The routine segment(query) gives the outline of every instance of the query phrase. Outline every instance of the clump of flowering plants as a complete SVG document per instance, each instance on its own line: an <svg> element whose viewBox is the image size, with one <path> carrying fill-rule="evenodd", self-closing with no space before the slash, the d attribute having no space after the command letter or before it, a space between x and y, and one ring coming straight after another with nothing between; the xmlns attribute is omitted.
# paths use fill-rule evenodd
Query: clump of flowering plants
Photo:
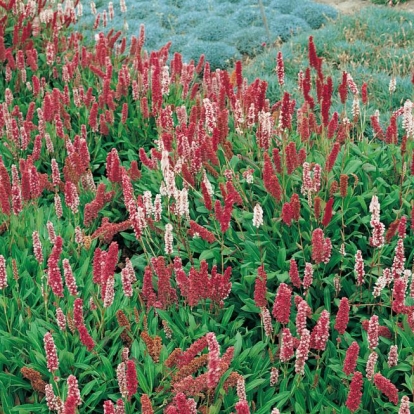
<svg viewBox="0 0 414 414"><path fill-rule="evenodd" d="M208 61L183 62L179 53L169 59L169 44L157 51L144 51L145 28L127 44L121 33L99 32L93 48L83 46L80 34L64 30L75 18L80 3L16 2L1 2L0 57L0 230L1 349L0 404L4 412L188 413L249 412L407 412L413 397L414 295L413 273L413 107L409 98L391 114L388 125L382 125L376 114L364 113L368 90L345 72L337 79L327 76L311 36L309 40L309 66L300 72L298 87L303 98L295 102L283 82L283 55L276 56L281 100L273 103L266 99L267 83L258 79L250 84L244 79L241 61L236 63L233 71L211 71ZM369 118L375 134L374 140L363 135L361 121ZM342 102L341 113L330 111L333 100Z"/></svg>

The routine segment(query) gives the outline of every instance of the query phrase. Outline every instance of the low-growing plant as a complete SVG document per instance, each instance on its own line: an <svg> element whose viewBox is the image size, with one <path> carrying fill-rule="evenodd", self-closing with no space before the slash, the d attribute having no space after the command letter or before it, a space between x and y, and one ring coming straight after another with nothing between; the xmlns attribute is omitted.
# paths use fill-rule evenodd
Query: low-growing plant
<svg viewBox="0 0 414 414"><path fill-rule="evenodd" d="M335 8L327 5L312 3L308 3L302 4L297 7L292 11L292 15L294 15L303 19L307 22L312 29L319 29L323 25L329 20L334 20L338 17L338 13Z"/></svg>

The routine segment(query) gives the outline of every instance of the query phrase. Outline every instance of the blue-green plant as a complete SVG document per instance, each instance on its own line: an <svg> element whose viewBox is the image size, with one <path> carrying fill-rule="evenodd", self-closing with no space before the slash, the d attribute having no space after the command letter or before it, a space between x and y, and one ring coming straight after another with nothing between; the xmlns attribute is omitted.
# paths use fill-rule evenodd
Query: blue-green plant
<svg viewBox="0 0 414 414"><path fill-rule="evenodd" d="M310 2L297 6L292 12L292 14L305 20L309 25L313 29L318 29L330 19L336 19L338 14L337 10L331 6L315 3Z"/></svg>

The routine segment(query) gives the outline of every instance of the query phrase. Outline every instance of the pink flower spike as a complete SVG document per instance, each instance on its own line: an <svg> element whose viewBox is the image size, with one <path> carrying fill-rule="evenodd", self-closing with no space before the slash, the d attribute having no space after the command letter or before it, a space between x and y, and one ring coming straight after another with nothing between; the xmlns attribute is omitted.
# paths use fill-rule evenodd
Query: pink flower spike
<svg viewBox="0 0 414 414"><path fill-rule="evenodd" d="M395 385L391 383L391 381L386 378L379 373L374 374L374 383L377 389L385 395L389 400L390 401L396 405L398 404L398 390Z"/></svg>
<svg viewBox="0 0 414 414"><path fill-rule="evenodd" d="M138 385L136 368L135 364L133 360L128 360L126 363L126 384L128 395L128 400L130 400L135 393L136 395Z"/></svg>
<svg viewBox="0 0 414 414"><path fill-rule="evenodd" d="M285 283L281 283L278 289L272 312L273 317L279 322L285 325L289 322L290 313L291 305L291 291L289 287Z"/></svg>
<svg viewBox="0 0 414 414"><path fill-rule="evenodd" d="M350 388L347 400L345 404L348 409L353 413L358 409L361 403L362 394L363 378L361 373L357 371L354 375L350 384Z"/></svg>
<svg viewBox="0 0 414 414"><path fill-rule="evenodd" d="M282 53L280 50L277 55L277 63L276 70L278 78L278 82L280 86L283 86L284 84L284 65Z"/></svg>
<svg viewBox="0 0 414 414"><path fill-rule="evenodd" d="M79 390L77 378L73 375L69 375L67 379L68 389L68 398L69 396L73 397L76 405L81 405L81 401L80 390Z"/></svg>
<svg viewBox="0 0 414 414"><path fill-rule="evenodd" d="M42 246L40 241L39 234L37 231L34 231L32 235L34 255L38 263L41 265L43 264L43 257Z"/></svg>
<svg viewBox="0 0 414 414"><path fill-rule="evenodd" d="M63 264L65 281L70 294L71 295L76 297L78 293L77 290L77 285L68 259L63 259L62 264Z"/></svg>
<svg viewBox="0 0 414 414"><path fill-rule="evenodd" d="M211 388L215 387L218 383L220 379L220 348L216 338L215 333L210 332L206 335L209 352L208 357L208 366L207 387Z"/></svg>
<svg viewBox="0 0 414 414"><path fill-rule="evenodd" d="M56 347L52 336L48 331L44 336L44 347L46 355L47 365L48 370L52 373L56 371L58 369L59 365L59 364Z"/></svg>
<svg viewBox="0 0 414 414"><path fill-rule="evenodd" d="M334 328L338 331L338 333L342 335L345 333L349 320L349 315L350 307L348 299L349 298L343 297L340 302L340 303L336 319Z"/></svg>
<svg viewBox="0 0 414 414"><path fill-rule="evenodd" d="M8 286L7 281L7 277L5 261L4 257L1 254L0 257L0 289L3 289Z"/></svg>

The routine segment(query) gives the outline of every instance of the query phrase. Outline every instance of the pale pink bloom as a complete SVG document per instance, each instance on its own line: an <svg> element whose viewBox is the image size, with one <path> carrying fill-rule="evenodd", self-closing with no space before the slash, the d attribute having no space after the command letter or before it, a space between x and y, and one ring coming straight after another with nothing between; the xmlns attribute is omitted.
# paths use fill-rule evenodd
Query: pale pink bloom
<svg viewBox="0 0 414 414"><path fill-rule="evenodd" d="M239 377L237 381L237 387L236 389L239 400L246 401L246 397L245 384L244 378L240 377Z"/></svg>
<svg viewBox="0 0 414 414"><path fill-rule="evenodd" d="M207 383L207 387L211 388L215 387L218 383L220 379L220 348L216 338L215 333L210 332L206 335L209 353L208 356L208 364Z"/></svg>
<svg viewBox="0 0 414 414"><path fill-rule="evenodd" d="M216 126L217 126L217 122L216 109L213 103L208 98L204 98L203 101L203 106L205 113L206 127L207 133L211 134Z"/></svg>
<svg viewBox="0 0 414 414"><path fill-rule="evenodd" d="M66 318L61 308L57 308L56 311L56 318L58 326L60 330L65 331L66 329Z"/></svg>
<svg viewBox="0 0 414 414"><path fill-rule="evenodd" d="M58 193L55 193L54 200L55 209L56 215L59 219L60 218L63 216L63 211L60 197Z"/></svg>
<svg viewBox="0 0 414 414"><path fill-rule="evenodd" d="M75 229L75 241L78 245L82 245L83 243L83 234L81 229L78 225Z"/></svg>
<svg viewBox="0 0 414 414"><path fill-rule="evenodd" d="M56 235L53 224L52 222L48 221L46 225L50 242L53 244L54 244L56 239Z"/></svg>
<svg viewBox="0 0 414 414"><path fill-rule="evenodd" d="M282 332L282 338L280 352L280 359L282 362L286 362L293 356L294 352L293 342L293 338L289 329L288 328L284 328Z"/></svg>
<svg viewBox="0 0 414 414"><path fill-rule="evenodd" d="M271 317L270 312L266 307L262 307L261 310L261 316L263 324L266 337L271 337L273 332L272 320Z"/></svg>
<svg viewBox="0 0 414 414"><path fill-rule="evenodd" d="M118 365L117 370L117 376L118 386L121 394L123 398L128 398L128 394L126 378L126 367L125 362L122 362Z"/></svg>
<svg viewBox="0 0 414 414"><path fill-rule="evenodd" d="M310 342L310 332L306 329L302 330L302 334L299 345L296 351L296 355L295 370L296 373L302 375L304 374L304 371L305 363L308 358Z"/></svg>
<svg viewBox="0 0 414 414"><path fill-rule="evenodd" d="M354 268L356 275L357 280L356 283L357 286L361 286L363 284L364 280L365 271L364 268L364 262L362 256L362 251L358 250L355 256L355 264Z"/></svg>
<svg viewBox="0 0 414 414"><path fill-rule="evenodd" d="M73 274L73 272L68 259L63 259L62 264L63 264L64 272L65 282L69 291L70 295L75 296L77 296L78 292L77 291L77 284Z"/></svg>
<svg viewBox="0 0 414 414"><path fill-rule="evenodd" d="M173 233L172 235L173 226L169 223L167 223L165 227L164 241L165 243L165 254L172 254L173 250Z"/></svg>
<svg viewBox="0 0 414 414"><path fill-rule="evenodd" d="M401 399L401 404L399 409L398 414L410 414L410 404L411 406L410 400L407 396L403 396Z"/></svg>
<svg viewBox="0 0 414 414"><path fill-rule="evenodd" d="M329 336L329 319L330 315L328 311L324 310L321 315L317 323L313 329L311 335L311 345L313 349L324 351L326 346Z"/></svg>
<svg viewBox="0 0 414 414"><path fill-rule="evenodd" d="M347 82L350 89L353 95L358 95L359 93L357 86L352 77L348 72L347 77Z"/></svg>
<svg viewBox="0 0 414 414"><path fill-rule="evenodd" d="M69 375L67 379L68 388L68 392L67 397L71 396L75 398L76 404L77 406L81 405L81 401L80 390L79 390L77 378L73 375Z"/></svg>
<svg viewBox="0 0 414 414"><path fill-rule="evenodd" d="M36 231L34 231L32 235L33 243L34 255L38 263L41 264L43 263L44 257L43 259L42 247L39 236L39 233Z"/></svg>
<svg viewBox="0 0 414 414"><path fill-rule="evenodd" d="M67 205L72 211L73 213L77 213L78 211L79 201L80 203L78 192L76 186L76 185L69 181L68 180L65 184L65 201Z"/></svg>
<svg viewBox="0 0 414 414"><path fill-rule="evenodd" d="M306 319L310 310L310 308L306 301L302 299L297 306L297 311L295 323L296 327L296 331L298 336L301 336L304 329L305 331L306 327Z"/></svg>
<svg viewBox="0 0 414 414"><path fill-rule="evenodd" d="M45 133L44 136L46 144L46 149L49 154L54 152L54 148L53 143L49 134L47 133Z"/></svg>
<svg viewBox="0 0 414 414"><path fill-rule="evenodd" d="M405 264L405 260L404 248L403 239L399 238L396 246L394 255L393 264L391 269L392 277L395 279L403 275Z"/></svg>
<svg viewBox="0 0 414 414"><path fill-rule="evenodd" d="M309 289L310 285L311 286L313 279L313 268L311 263L305 263L305 268L303 282L303 286L305 290Z"/></svg>
<svg viewBox="0 0 414 414"><path fill-rule="evenodd" d="M133 292L131 284L130 273L128 268L126 267L122 269L121 274L121 278L123 289L124 295L127 297L131 297L133 294Z"/></svg>
<svg viewBox="0 0 414 414"><path fill-rule="evenodd" d="M0 256L0 289L3 289L7 287L8 285L7 281L7 277L5 261L4 257L1 254Z"/></svg>
<svg viewBox="0 0 414 414"><path fill-rule="evenodd" d="M114 298L114 293L115 295L114 288L114 278L115 277L111 276L107 279L106 288L104 302L104 307L106 308L112 305Z"/></svg>
<svg viewBox="0 0 414 414"><path fill-rule="evenodd" d="M279 372L277 368L276 367L272 367L271 369L270 378L270 386L275 386L277 384L279 376Z"/></svg>
<svg viewBox="0 0 414 414"><path fill-rule="evenodd" d="M166 66L163 66L162 70L161 79L161 91L162 95L168 95L169 93L170 81L169 68L166 64Z"/></svg>
<svg viewBox="0 0 414 414"><path fill-rule="evenodd" d="M373 350L369 356L366 366L366 376L370 381L373 379L375 371L375 366L378 358L378 354L374 351Z"/></svg>
<svg viewBox="0 0 414 414"><path fill-rule="evenodd" d="M46 357L48 370L52 373L58 369L59 365L59 364L56 347L52 336L48 331L44 336L43 341L44 339L44 346Z"/></svg>
<svg viewBox="0 0 414 414"><path fill-rule="evenodd" d="M392 345L390 348L390 350L388 356L388 366L391 367L396 366L398 363L398 346L396 345Z"/></svg>
<svg viewBox="0 0 414 414"><path fill-rule="evenodd" d="M158 194L155 196L153 213L154 215L154 221L158 222L159 221L161 220L162 208L161 196L162 195Z"/></svg>
<svg viewBox="0 0 414 414"><path fill-rule="evenodd" d="M262 224L263 226L263 211L260 205L260 204L257 203L254 208L253 215L253 226L257 228L259 228Z"/></svg>
<svg viewBox="0 0 414 414"><path fill-rule="evenodd" d="M50 384L46 384L45 387L45 393L46 403L50 411L51 410L52 410L60 412L62 409L62 403L58 397L54 395L53 386Z"/></svg>
<svg viewBox="0 0 414 414"><path fill-rule="evenodd" d="M376 348L378 346L379 334L378 329L379 331L379 327L378 316L374 315L370 318L367 331L368 337L369 348L372 349Z"/></svg>
<svg viewBox="0 0 414 414"><path fill-rule="evenodd" d="M54 186L58 186L60 183L60 176L59 167L57 162L55 158L52 158L51 162L52 174L52 182Z"/></svg>
<svg viewBox="0 0 414 414"><path fill-rule="evenodd" d="M394 93L396 89L396 79L397 78L393 77L390 79L389 86L389 90L390 94Z"/></svg>

